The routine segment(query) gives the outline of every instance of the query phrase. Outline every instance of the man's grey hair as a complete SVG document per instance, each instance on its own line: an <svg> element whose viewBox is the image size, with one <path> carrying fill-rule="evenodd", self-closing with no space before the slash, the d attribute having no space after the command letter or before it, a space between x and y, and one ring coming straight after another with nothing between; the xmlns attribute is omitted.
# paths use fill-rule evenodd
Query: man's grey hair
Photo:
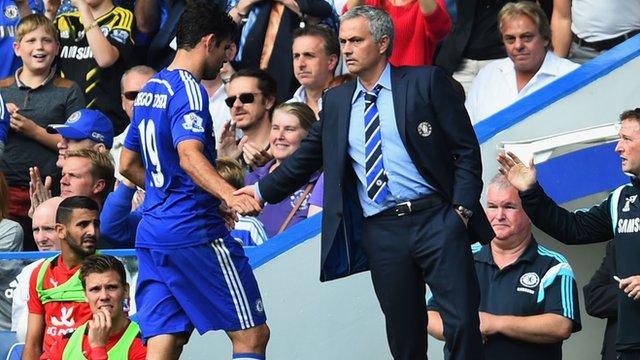
<svg viewBox="0 0 640 360"><path fill-rule="evenodd" d="M156 71L152 68L146 65L138 65L130 68L124 72L121 78L120 84L121 86L121 92L125 91L124 90L124 81L127 76L131 73L134 72L143 75L148 75L152 76L156 74Z"/></svg>
<svg viewBox="0 0 640 360"><path fill-rule="evenodd" d="M504 189L512 187L511 183L508 180L503 174L499 173L497 173L489 182L487 188L492 187L490 186L495 186L499 189Z"/></svg>
<svg viewBox="0 0 640 360"><path fill-rule="evenodd" d="M369 29L375 42L379 43L384 36L387 36L389 40L389 45L385 53L387 57L391 56L393 48L394 32L394 26L391 18L388 13L381 9L369 6L359 6L351 9L340 17L341 22L359 17L363 17L369 22Z"/></svg>

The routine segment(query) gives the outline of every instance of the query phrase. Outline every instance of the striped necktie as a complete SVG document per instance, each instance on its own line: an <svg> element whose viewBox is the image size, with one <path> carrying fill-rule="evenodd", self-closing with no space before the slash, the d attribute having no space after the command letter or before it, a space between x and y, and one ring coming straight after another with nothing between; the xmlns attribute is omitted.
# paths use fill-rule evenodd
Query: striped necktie
<svg viewBox="0 0 640 360"><path fill-rule="evenodd" d="M365 137L365 162L367 193L368 197L378 204L382 203L388 193L387 177L383 166L381 133L378 109L376 103L377 98L382 86L378 83L371 92L364 92L365 108L364 115Z"/></svg>

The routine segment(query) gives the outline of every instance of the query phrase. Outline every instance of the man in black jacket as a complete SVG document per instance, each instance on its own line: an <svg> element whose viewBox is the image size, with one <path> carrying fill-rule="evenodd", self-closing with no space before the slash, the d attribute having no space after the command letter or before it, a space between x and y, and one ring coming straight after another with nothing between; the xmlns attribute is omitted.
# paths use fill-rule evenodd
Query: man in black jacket
<svg viewBox="0 0 640 360"><path fill-rule="evenodd" d="M638 198L640 190L640 108L623 112L620 116L619 140L615 149L621 158L623 171L632 175L632 182L613 191L602 203L587 210L571 213L560 207L546 195L536 180L536 170L531 159L528 167L513 154L499 154L498 161L501 166L501 171L519 191L525 211L536 226L551 236L567 244L581 244L601 242L614 238L615 246L616 275L621 279L617 296L619 303L618 317L619 321L616 348L620 360L640 359L640 260L640 202Z"/></svg>
<svg viewBox="0 0 640 360"><path fill-rule="evenodd" d="M598 318L607 319L603 342L603 346L601 352L602 360L616 360L617 357L615 347L615 343L617 334L618 316L618 302L617 298L619 290L618 283L613 277L616 273L615 260L614 256L615 250L614 241L607 242L605 255L600 266L593 275L588 284L583 287L583 291L585 304L585 309L588 314Z"/></svg>

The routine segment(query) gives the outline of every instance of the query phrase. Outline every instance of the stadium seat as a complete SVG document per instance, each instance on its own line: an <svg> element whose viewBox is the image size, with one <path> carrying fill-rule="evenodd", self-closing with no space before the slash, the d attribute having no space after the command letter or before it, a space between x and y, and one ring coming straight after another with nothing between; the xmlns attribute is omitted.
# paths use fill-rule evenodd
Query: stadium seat
<svg viewBox="0 0 640 360"><path fill-rule="evenodd" d="M0 331L0 359L6 359L8 354L13 345L17 343L15 332L9 331Z"/></svg>
<svg viewBox="0 0 640 360"><path fill-rule="evenodd" d="M25 343L16 343L11 346L7 355L6 360L20 360L22 359L22 355L24 348Z"/></svg>

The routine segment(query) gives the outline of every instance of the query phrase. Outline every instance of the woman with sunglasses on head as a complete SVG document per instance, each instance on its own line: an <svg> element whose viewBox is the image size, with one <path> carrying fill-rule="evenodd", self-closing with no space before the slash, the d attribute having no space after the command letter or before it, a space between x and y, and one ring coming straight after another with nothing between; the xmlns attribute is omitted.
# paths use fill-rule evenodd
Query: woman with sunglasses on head
<svg viewBox="0 0 640 360"><path fill-rule="evenodd" d="M304 103L293 102L279 105L274 110L269 138L270 146L274 159L247 175L245 179L245 185L252 185L276 169L284 160L295 152L300 146L301 141L305 138L316 120L313 110ZM316 172L307 183L292 195L281 202L276 204L265 204L263 212L257 217L264 225L268 237L272 237L294 224L306 218L308 211L308 199L320 174Z"/></svg>

